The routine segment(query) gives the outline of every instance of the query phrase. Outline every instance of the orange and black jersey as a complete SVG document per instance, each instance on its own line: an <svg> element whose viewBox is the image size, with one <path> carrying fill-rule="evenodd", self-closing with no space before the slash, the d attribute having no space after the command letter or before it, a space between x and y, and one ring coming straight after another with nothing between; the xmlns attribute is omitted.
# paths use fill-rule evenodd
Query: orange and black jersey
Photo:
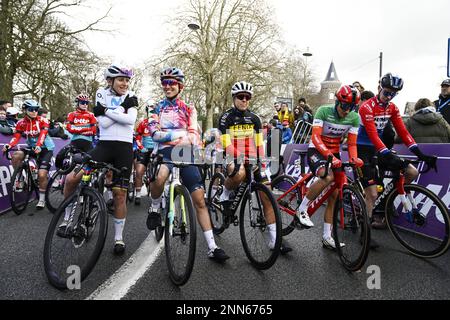
<svg viewBox="0 0 450 320"><path fill-rule="evenodd" d="M263 137L262 124L260 118L254 113L248 110L244 111L240 111L234 107L234 108L227 110L221 117L219 121L219 129L221 133L222 144L227 154L232 155L236 158L243 154L247 157L253 158L259 156L260 158L264 157Z"/></svg>

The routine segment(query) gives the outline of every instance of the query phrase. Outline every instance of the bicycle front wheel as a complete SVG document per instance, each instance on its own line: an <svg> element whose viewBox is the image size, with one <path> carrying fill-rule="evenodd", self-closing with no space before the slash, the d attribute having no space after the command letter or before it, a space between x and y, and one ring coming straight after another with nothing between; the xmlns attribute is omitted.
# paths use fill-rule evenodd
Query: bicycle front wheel
<svg viewBox="0 0 450 320"><path fill-rule="evenodd" d="M52 176L49 181L47 187L45 195L45 199L47 207L51 213L55 213L58 208L64 200L64 196L63 192L65 180L66 175L63 170L57 170Z"/></svg>
<svg viewBox="0 0 450 320"><path fill-rule="evenodd" d="M11 183L9 189L9 194L11 207L14 212L18 215L22 214L25 210L29 202L32 193L34 189L34 184L32 180L32 176L29 170L27 170L26 165L22 164L22 165L15 169L11 179Z"/></svg>
<svg viewBox="0 0 450 320"><path fill-rule="evenodd" d="M290 176L286 175L281 175L272 180L271 185L273 194L279 206L281 216L282 226L282 236L286 236L290 234L295 228L295 220L299 218L295 215L291 215L289 212L296 212L302 201L301 193L298 188L297 188L283 196L287 191L297 183L295 179Z"/></svg>
<svg viewBox="0 0 450 320"><path fill-rule="evenodd" d="M399 195L397 190L392 191L389 195L386 204L385 210L387 223L393 235L400 243L403 247L416 256L426 258L435 258L445 253L448 249L450 241L449 234L449 219L448 210L446 206L438 196L431 191L419 185L404 185L406 196Z"/></svg>
<svg viewBox="0 0 450 320"><path fill-rule="evenodd" d="M271 192L265 185L258 183L254 183L246 192L244 196L244 202L241 207L240 216L240 232L242 244L247 257L255 268L262 270L269 269L276 261L280 252L281 241L282 237L281 228L281 220L278 206Z"/></svg>
<svg viewBox="0 0 450 320"><path fill-rule="evenodd" d="M207 200L207 204L210 217L213 228L214 234L218 235L222 233L225 229L224 222L224 217L223 206L219 203L219 199L224 187L225 176L221 173L217 173L213 175L208 187Z"/></svg>
<svg viewBox="0 0 450 320"><path fill-rule="evenodd" d="M166 215L164 233L166 260L171 281L178 286L184 285L189 279L192 272L195 258L196 246L196 220L191 197L186 187L182 185L177 185L174 189L173 202L169 207L169 211Z"/></svg>
<svg viewBox="0 0 450 320"><path fill-rule="evenodd" d="M343 196L342 200L338 200L335 205L333 219L333 235L336 245L336 249L340 259L346 269L350 271L357 271L361 269L366 262L369 251L370 231L367 213L364 199L358 190L351 185L344 185L343 190Z"/></svg>
<svg viewBox="0 0 450 320"><path fill-rule="evenodd" d="M53 286L61 290L71 288L71 285L75 285L74 281L81 282L88 276L94 267L103 249L107 233L107 212L106 205L103 199L97 191L89 187L84 187L79 195L75 193L65 200L55 213L49 226L45 240L44 251L44 268L49 281ZM80 274L78 279L71 277L76 273ZM63 222L67 223L67 227L63 228Z"/></svg>

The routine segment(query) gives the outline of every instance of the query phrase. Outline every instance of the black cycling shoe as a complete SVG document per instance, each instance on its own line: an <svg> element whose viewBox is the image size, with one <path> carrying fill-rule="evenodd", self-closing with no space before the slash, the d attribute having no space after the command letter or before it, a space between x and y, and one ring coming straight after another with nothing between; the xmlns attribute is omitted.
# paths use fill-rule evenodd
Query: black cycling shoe
<svg viewBox="0 0 450 320"><path fill-rule="evenodd" d="M117 255L122 255L125 251L125 243L121 240L117 240L116 242L115 240L114 250L114 254Z"/></svg>
<svg viewBox="0 0 450 320"><path fill-rule="evenodd" d="M134 203L134 204L139 206L141 203L141 198L140 197L136 197Z"/></svg>
<svg viewBox="0 0 450 320"><path fill-rule="evenodd" d="M161 226L161 215L157 212L150 211L148 214L148 215L146 223L148 229L152 231L153 229L154 231L157 227Z"/></svg>
<svg viewBox="0 0 450 320"><path fill-rule="evenodd" d="M280 253L281 255L285 255L293 250L292 248L287 246L282 243L280 247Z"/></svg>
<svg viewBox="0 0 450 320"><path fill-rule="evenodd" d="M223 262L230 258L224 251L224 250L218 247L217 248L208 252L208 257L218 262Z"/></svg>

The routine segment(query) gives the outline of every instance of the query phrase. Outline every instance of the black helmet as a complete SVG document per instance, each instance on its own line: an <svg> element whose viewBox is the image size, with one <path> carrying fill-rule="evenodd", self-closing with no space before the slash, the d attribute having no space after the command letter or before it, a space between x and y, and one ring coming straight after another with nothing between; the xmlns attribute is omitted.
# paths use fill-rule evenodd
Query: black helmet
<svg viewBox="0 0 450 320"><path fill-rule="evenodd" d="M380 83L381 88L385 88L394 90L398 91L402 90L404 82L403 81L399 76L393 75L391 73L387 73L381 78Z"/></svg>
<svg viewBox="0 0 450 320"><path fill-rule="evenodd" d="M450 86L450 79L445 79L441 84L441 86Z"/></svg>

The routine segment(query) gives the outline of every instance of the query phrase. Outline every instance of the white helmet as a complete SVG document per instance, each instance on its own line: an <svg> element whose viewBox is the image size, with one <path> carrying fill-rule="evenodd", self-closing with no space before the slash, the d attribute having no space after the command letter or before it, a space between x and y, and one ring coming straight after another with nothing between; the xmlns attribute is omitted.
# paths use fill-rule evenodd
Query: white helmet
<svg viewBox="0 0 450 320"><path fill-rule="evenodd" d="M247 93L253 96L253 87L251 84L244 81L241 81L236 83L232 86L231 93L232 97L240 93Z"/></svg>
<svg viewBox="0 0 450 320"><path fill-rule="evenodd" d="M130 69L125 68L123 67L119 67L115 65L111 65L104 71L104 75L105 79L111 78L122 77L132 78L134 75L133 71Z"/></svg>
<svg viewBox="0 0 450 320"><path fill-rule="evenodd" d="M18 109L15 107L11 107L7 109L7 115L16 115L20 113L19 109Z"/></svg>

